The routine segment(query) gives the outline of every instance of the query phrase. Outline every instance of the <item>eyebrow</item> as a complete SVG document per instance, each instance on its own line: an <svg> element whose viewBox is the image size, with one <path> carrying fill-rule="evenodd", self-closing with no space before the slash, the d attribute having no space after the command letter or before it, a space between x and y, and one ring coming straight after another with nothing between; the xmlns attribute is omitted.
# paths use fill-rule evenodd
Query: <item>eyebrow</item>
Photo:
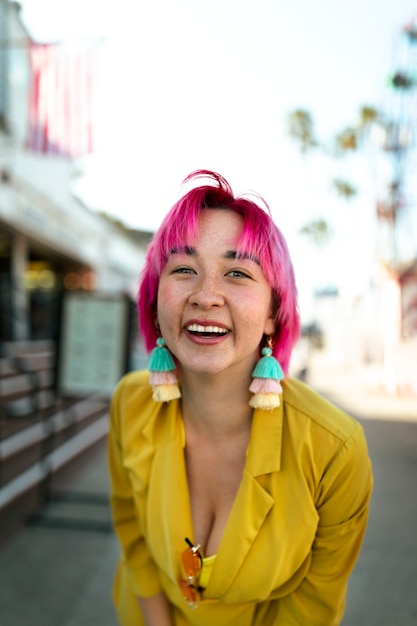
<svg viewBox="0 0 417 626"><path fill-rule="evenodd" d="M247 253L241 253L234 250L228 250L223 256L224 258L229 259L241 259L245 260L246 259L256 263L256 264L260 265L259 259L255 256L253 254Z"/></svg>
<svg viewBox="0 0 417 626"><path fill-rule="evenodd" d="M246 259L256 263L256 264L260 265L259 259L252 254L248 253L240 253L235 250L227 250L222 256L223 258L228 259ZM198 256L196 248L191 246L182 246L171 249L170 255L177 254L182 254L190 256Z"/></svg>
<svg viewBox="0 0 417 626"><path fill-rule="evenodd" d="M190 246L179 246L181 247L176 247L171 249L169 256L176 254L184 254L190 256L197 256L197 252L195 248Z"/></svg>

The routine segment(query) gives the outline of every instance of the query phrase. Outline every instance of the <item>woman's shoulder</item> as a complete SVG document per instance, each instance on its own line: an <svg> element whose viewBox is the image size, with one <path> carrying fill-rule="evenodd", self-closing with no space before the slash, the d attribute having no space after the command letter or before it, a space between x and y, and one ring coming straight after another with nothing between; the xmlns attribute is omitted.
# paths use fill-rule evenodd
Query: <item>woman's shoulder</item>
<svg viewBox="0 0 417 626"><path fill-rule="evenodd" d="M288 378L282 384L284 393L283 398L284 406L287 413L298 413L298 420L302 416L314 424L317 428L326 430L330 434L341 440L348 440L356 431L361 430L359 423L351 416L321 395L315 390L298 379Z"/></svg>
<svg viewBox="0 0 417 626"><path fill-rule="evenodd" d="M150 388L149 379L149 370L135 370L137 371L132 371L126 374L121 378L116 387L116 391L120 389L126 390Z"/></svg>
<svg viewBox="0 0 417 626"><path fill-rule="evenodd" d="M114 391L111 402L113 407L123 406L125 412L131 408L143 407L152 402L152 388L149 382L149 372L145 370L130 372L123 376L118 383Z"/></svg>
<svg viewBox="0 0 417 626"><path fill-rule="evenodd" d="M160 432L157 424L161 425L162 430L166 430L166 424L170 421L163 419L169 410L168 403L161 403L153 400L153 391L149 381L149 371L136 371L127 374L120 380L112 396L110 410L110 418L111 428L123 441L125 446L137 444L145 439L151 442L155 442Z"/></svg>
<svg viewBox="0 0 417 626"><path fill-rule="evenodd" d="M127 373L121 378L117 384L114 392L115 394L126 393L130 393L134 391L151 391L149 380L149 374L148 370L136 370Z"/></svg>

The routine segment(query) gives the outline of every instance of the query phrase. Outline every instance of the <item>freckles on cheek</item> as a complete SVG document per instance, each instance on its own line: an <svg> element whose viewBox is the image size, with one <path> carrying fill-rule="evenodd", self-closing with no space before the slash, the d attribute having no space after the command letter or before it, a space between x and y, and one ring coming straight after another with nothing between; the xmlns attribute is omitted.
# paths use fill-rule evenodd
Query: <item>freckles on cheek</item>
<svg viewBox="0 0 417 626"><path fill-rule="evenodd" d="M168 287L164 287L159 290L157 303L158 305L158 313L163 308L172 308L176 300L175 293L175 289L173 289Z"/></svg>
<svg viewBox="0 0 417 626"><path fill-rule="evenodd" d="M248 293L246 294L240 294L239 304L247 319L247 324L256 324L261 319L265 317L272 317L273 313L273 302L269 295Z"/></svg>
<svg viewBox="0 0 417 626"><path fill-rule="evenodd" d="M252 293L247 293L243 294L239 294L239 300L241 305L245 310L250 311L256 311L258 314L262 306L263 299L262 294ZM265 301L265 307L268 307L268 303Z"/></svg>

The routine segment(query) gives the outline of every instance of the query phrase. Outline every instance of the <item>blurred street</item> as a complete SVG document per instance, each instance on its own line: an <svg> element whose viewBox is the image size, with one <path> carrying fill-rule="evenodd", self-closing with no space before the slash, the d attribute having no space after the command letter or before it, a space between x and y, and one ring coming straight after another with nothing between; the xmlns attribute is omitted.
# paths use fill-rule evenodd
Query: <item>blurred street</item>
<svg viewBox="0 0 417 626"><path fill-rule="evenodd" d="M42 516L14 533L6 543L0 544L0 626L117 626L110 598L110 590L117 553L116 541L111 531L109 512L106 502L108 489L105 442L101 441L81 456L77 464L69 470L62 470L54 480L53 492L62 496L53 500ZM342 626L414 626L417 622L417 500L416 495L417 473L417 397L397 398L362 387L357 381L317 360L307 382L359 419L365 428L374 469L375 485L369 525L363 549L350 583L347 607Z"/></svg>

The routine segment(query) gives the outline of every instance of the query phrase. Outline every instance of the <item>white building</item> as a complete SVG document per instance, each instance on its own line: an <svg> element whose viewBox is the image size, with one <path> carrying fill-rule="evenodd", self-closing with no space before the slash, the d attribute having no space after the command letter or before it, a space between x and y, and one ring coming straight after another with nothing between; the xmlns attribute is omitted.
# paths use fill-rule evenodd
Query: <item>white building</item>
<svg viewBox="0 0 417 626"><path fill-rule="evenodd" d="M137 279L151 233L130 231L111 219L89 210L71 192L72 183L78 173L77 162L70 159L37 153L26 149L30 73L28 35L20 20L18 3L0 0L0 176L0 341L27 340L52 337L56 329L58 307L63 294L69 290L95 290L99 292L126 294L134 301L136 295Z"/></svg>

